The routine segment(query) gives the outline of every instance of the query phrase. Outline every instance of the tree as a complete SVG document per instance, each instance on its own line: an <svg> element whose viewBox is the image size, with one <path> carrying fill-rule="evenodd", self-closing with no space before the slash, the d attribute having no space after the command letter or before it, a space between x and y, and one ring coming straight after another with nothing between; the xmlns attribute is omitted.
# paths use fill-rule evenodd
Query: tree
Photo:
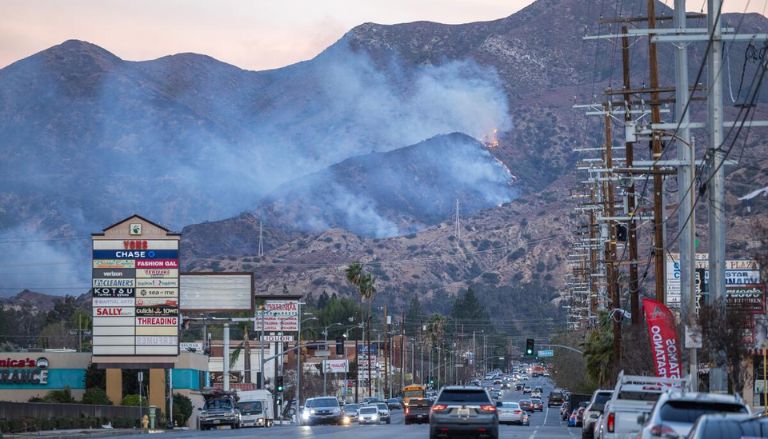
<svg viewBox="0 0 768 439"><path fill-rule="evenodd" d="M173 421L175 426L185 426L192 414L193 410L193 405L191 399L188 397L179 393L175 393L173 396Z"/></svg>
<svg viewBox="0 0 768 439"><path fill-rule="evenodd" d="M598 317L598 326L591 331L582 345L586 364L586 370L589 377L602 388L608 386L613 378L614 363L613 352L613 341L612 324L607 312L601 312Z"/></svg>
<svg viewBox="0 0 768 439"><path fill-rule="evenodd" d="M408 309L406 312L405 321L405 333L409 336L416 336L421 331L422 314L422 310L420 301L417 295L414 294L411 298Z"/></svg>
<svg viewBox="0 0 768 439"><path fill-rule="evenodd" d="M726 300L722 298L716 301L702 305L699 311L699 323L702 329L704 358L714 358L720 355L724 356L728 379L729 393L742 394L748 372L744 366L744 360L748 355L748 346L745 341L745 337L752 323L753 316L741 309L728 305Z"/></svg>

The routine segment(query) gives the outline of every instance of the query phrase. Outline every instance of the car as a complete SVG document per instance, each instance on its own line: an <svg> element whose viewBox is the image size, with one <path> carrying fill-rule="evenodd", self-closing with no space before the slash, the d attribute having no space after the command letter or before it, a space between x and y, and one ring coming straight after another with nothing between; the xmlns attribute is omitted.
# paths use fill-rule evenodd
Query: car
<svg viewBox="0 0 768 439"><path fill-rule="evenodd" d="M343 414L348 417L350 422L357 422L358 418L358 411L361 405L357 404L349 403L343 406Z"/></svg>
<svg viewBox="0 0 768 439"><path fill-rule="evenodd" d="M421 423L429 421L429 414L432 403L429 399L413 398L409 402L409 404L405 407L404 422L407 425L413 423Z"/></svg>
<svg viewBox="0 0 768 439"><path fill-rule="evenodd" d="M365 397L367 398L363 398L362 403L363 404L365 405L374 403L383 402L383 400L377 397Z"/></svg>
<svg viewBox="0 0 768 439"><path fill-rule="evenodd" d="M660 395L650 415L638 417L638 421L642 420L644 425L639 436L644 439L662 436L667 437L686 437L699 417L710 414L735 414L750 415L749 408L740 397L733 395L696 392L668 391Z"/></svg>
<svg viewBox="0 0 768 439"><path fill-rule="evenodd" d="M543 411L543 402L541 399L537 398L531 398L532 405L534 411Z"/></svg>
<svg viewBox="0 0 768 439"><path fill-rule="evenodd" d="M613 394L613 390L601 389L594 392L590 401L586 404L586 408L582 412L582 422L579 424L582 425L582 439L592 439L594 436L594 430L597 420L604 409L606 401L610 400Z"/></svg>
<svg viewBox="0 0 768 439"><path fill-rule="evenodd" d="M496 400L500 400L502 397L502 392L499 390L492 390L491 393L492 398Z"/></svg>
<svg viewBox="0 0 768 439"><path fill-rule="evenodd" d="M362 425L363 424L380 424L379 412L378 407L374 405L364 405L359 408L358 413L358 423Z"/></svg>
<svg viewBox="0 0 768 439"><path fill-rule="evenodd" d="M233 430L241 427L241 413L237 407L237 397L228 393L222 392L207 395L204 406L200 409L200 413L198 417L199 429L204 430L215 428L221 425L229 425Z"/></svg>
<svg viewBox="0 0 768 439"><path fill-rule="evenodd" d="M726 439L757 438L760 437L768 437L768 418L748 415L744 414L707 414L699 417L689 433L688 438L693 439L707 439L711 438Z"/></svg>
<svg viewBox="0 0 768 439"><path fill-rule="evenodd" d="M552 390L549 394L547 402L547 406L550 407L557 406L561 406L565 402L565 398L564 394L560 391L556 391Z"/></svg>
<svg viewBox="0 0 768 439"><path fill-rule="evenodd" d="M523 394L528 394L532 392L532 388L530 386L526 385L523 388Z"/></svg>
<svg viewBox="0 0 768 439"><path fill-rule="evenodd" d="M374 405L378 408L379 412L379 417L380 421L385 421L387 425L391 423L391 416L389 408L387 403L379 402L375 404L370 405Z"/></svg>
<svg viewBox="0 0 768 439"><path fill-rule="evenodd" d="M403 405L401 400L398 398L391 398L386 401L386 403L388 406L389 410L398 410L402 409Z"/></svg>
<svg viewBox="0 0 768 439"><path fill-rule="evenodd" d="M430 439L434 439L459 435L477 435L490 439L499 439L499 421L497 409L495 404L486 390L480 387L468 386L445 386L441 390L430 412Z"/></svg>
<svg viewBox="0 0 768 439"><path fill-rule="evenodd" d="M536 398L541 399L542 397L542 396L541 392L537 390L533 390L531 393L531 398Z"/></svg>
<svg viewBox="0 0 768 439"><path fill-rule="evenodd" d="M519 400L519 404L521 408L525 411L533 412L534 410L533 404L531 400L527 399Z"/></svg>
<svg viewBox="0 0 768 439"><path fill-rule="evenodd" d="M343 421L343 414L337 398L332 396L308 398L305 403L302 415L302 421L307 425L312 425L324 423L341 424Z"/></svg>
<svg viewBox="0 0 768 439"><path fill-rule="evenodd" d="M496 403L499 420L499 424L518 424L523 425L524 419L527 415L517 402L504 402L500 401Z"/></svg>

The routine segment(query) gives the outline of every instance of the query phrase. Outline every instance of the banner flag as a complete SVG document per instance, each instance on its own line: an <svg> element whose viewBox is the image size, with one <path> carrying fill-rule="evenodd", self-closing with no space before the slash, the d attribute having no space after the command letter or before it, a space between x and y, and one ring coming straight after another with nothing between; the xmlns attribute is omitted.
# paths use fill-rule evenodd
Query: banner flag
<svg viewBox="0 0 768 439"><path fill-rule="evenodd" d="M679 347L679 341L676 329L674 316L664 304L654 300L643 298L643 308L650 340L650 346L657 377L668 378L681 378L681 357Z"/></svg>

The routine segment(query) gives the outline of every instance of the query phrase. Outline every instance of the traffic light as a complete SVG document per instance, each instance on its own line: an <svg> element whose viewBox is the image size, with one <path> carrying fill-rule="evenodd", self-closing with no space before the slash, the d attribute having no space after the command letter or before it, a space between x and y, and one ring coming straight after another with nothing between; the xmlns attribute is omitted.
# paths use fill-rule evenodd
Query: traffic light
<svg viewBox="0 0 768 439"><path fill-rule="evenodd" d="M622 224L617 224L616 227L616 238L618 242L626 242L627 240L627 235L628 233L627 226Z"/></svg>
<svg viewBox="0 0 768 439"><path fill-rule="evenodd" d="M276 392L283 392L284 390L284 377L282 376L277 376L276 379Z"/></svg>
<svg viewBox="0 0 768 439"><path fill-rule="evenodd" d="M337 337L335 341L336 341L336 354L339 355L344 355L344 338L342 337Z"/></svg>
<svg viewBox="0 0 768 439"><path fill-rule="evenodd" d="M530 338L526 340L525 356L534 356L534 339Z"/></svg>

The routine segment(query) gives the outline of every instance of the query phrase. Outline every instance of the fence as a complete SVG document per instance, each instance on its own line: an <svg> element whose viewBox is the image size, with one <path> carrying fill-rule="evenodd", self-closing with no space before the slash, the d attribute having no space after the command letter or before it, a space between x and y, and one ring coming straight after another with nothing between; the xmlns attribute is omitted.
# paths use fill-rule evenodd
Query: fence
<svg viewBox="0 0 768 439"><path fill-rule="evenodd" d="M63 418L68 417L72 418L85 417L114 419L119 418L139 418L139 407L125 406L92 405L78 404L39 403L0 402L0 420L20 419L25 418L46 419Z"/></svg>

